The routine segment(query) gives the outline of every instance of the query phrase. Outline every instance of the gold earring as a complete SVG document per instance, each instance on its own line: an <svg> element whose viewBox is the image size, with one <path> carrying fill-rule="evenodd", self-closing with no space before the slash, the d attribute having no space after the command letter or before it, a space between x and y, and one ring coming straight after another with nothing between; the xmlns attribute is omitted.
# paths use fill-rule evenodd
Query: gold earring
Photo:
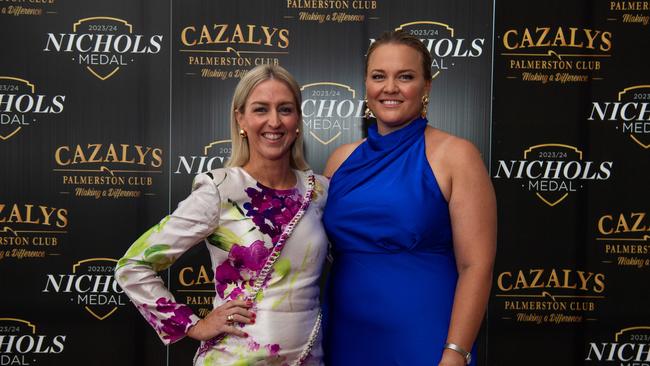
<svg viewBox="0 0 650 366"><path fill-rule="evenodd" d="M422 108L421 115L422 118L426 118L428 110L429 99L428 95L424 95L422 98L422 102L423 106Z"/></svg>
<svg viewBox="0 0 650 366"><path fill-rule="evenodd" d="M239 131L239 135L243 138L247 138L247 133L244 129L240 129Z"/></svg>
<svg viewBox="0 0 650 366"><path fill-rule="evenodd" d="M367 98L364 98L364 102L366 106L364 113L364 119L376 118L375 117L373 113L369 108Z"/></svg>
<svg viewBox="0 0 650 366"><path fill-rule="evenodd" d="M296 130L296 136L299 136L300 134L300 130L298 127Z"/></svg>

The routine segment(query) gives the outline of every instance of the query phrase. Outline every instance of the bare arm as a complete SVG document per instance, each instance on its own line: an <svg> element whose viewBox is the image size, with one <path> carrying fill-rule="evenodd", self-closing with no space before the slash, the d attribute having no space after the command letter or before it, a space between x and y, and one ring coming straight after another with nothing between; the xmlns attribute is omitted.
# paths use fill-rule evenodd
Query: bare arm
<svg viewBox="0 0 650 366"><path fill-rule="evenodd" d="M454 244L454 249L459 275L457 283L447 339L447 343L454 343L469 352L475 340L484 316L489 297L496 246L496 200L491 181L478 151L470 142L456 138L447 150L449 179L449 206ZM459 353L445 348L440 365L465 365L464 360Z"/></svg>

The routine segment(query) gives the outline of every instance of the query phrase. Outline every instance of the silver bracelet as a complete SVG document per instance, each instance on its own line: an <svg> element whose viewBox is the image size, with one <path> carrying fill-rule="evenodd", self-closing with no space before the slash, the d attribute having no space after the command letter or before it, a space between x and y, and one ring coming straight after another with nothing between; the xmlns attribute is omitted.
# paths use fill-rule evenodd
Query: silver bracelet
<svg viewBox="0 0 650 366"><path fill-rule="evenodd" d="M458 353L464 357L466 362L466 365L469 365L471 363L472 357L471 353L464 350L464 349L457 345L453 343L447 343L442 347L445 349L449 349L454 351Z"/></svg>

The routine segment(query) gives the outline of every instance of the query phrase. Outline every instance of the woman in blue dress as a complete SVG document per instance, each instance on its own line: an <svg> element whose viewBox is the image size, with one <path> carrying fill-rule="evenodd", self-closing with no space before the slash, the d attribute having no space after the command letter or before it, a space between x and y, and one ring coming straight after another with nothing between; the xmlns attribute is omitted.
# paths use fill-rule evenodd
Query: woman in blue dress
<svg viewBox="0 0 650 366"><path fill-rule="evenodd" d="M426 113L431 80L431 55L419 40L402 32L397 31L384 34L370 46L367 54L365 81L368 111L376 116L376 124L369 128L367 139L339 147L330 157L324 174L331 178L328 200L323 219L333 250L334 260L328 284L325 325L325 361L328 366L357 365L449 366L471 364L473 345L484 315L489 295L496 244L496 206L493 188L479 153L470 142L428 126Z"/></svg>

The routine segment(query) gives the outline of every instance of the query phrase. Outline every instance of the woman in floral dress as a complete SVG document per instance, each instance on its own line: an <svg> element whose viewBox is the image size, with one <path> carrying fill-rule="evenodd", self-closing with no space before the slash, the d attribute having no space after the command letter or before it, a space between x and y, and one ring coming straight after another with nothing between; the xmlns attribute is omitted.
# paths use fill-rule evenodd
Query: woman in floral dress
<svg viewBox="0 0 650 366"><path fill-rule="evenodd" d="M302 152L301 96L299 86L288 72L279 66L263 65L250 70L238 84L233 97L231 124L233 154L227 167L198 175L193 182L191 195L180 204L176 210L140 237L128 250L116 267L116 277L120 285L166 345L187 336L202 341L194 360L194 365L321 365L319 286L318 281L327 249L327 240L320 220L326 199L327 180L309 171ZM196 316L189 307L176 301L156 272L166 269L182 254L202 240L207 244L214 270L215 294L212 312L202 319Z"/></svg>

